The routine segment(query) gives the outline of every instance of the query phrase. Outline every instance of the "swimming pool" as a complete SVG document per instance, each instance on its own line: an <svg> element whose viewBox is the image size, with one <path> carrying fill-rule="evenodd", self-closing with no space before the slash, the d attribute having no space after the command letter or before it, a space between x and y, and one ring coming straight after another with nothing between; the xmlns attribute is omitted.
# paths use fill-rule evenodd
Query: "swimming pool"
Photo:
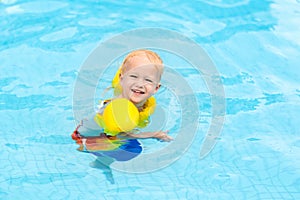
<svg viewBox="0 0 300 200"><path fill-rule="evenodd" d="M2 0L0 4L1 28L0 64L1 70L0 79L1 153L0 199L7 199L196 199L300 199L300 152L299 119L300 89L298 64L300 63L299 16L299 1L219 1L196 1L192 2L134 1L115 2L105 1L34 1ZM199 151L210 125L212 114L211 96L198 70L168 52L160 51L164 60L180 74L195 93L200 114L197 131L189 147L179 159L160 169L145 173L128 173L117 170L104 168L93 168L88 165L94 161L94 156L76 151L77 146L72 140L70 135L76 125L74 121L73 102L74 89L81 66L95 48L111 38L125 31L153 27L175 31L193 40L205 50L214 63L221 77L226 96L226 120L216 145L204 158L199 159ZM163 87L158 97L162 109L169 110L166 114L168 120L167 127L171 129L171 135L176 136L179 103L172 91ZM164 148L170 144L149 140L143 142L143 155ZM103 75L104 83L108 82L114 70L107 69L107 73ZM117 56L115 62L120 62ZM101 91L101 85L97 91Z"/></svg>

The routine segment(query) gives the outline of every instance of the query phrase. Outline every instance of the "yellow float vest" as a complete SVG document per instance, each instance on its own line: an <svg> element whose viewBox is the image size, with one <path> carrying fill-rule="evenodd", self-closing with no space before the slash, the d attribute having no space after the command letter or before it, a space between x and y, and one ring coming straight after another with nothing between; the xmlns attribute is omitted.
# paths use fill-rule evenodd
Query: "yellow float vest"
<svg viewBox="0 0 300 200"><path fill-rule="evenodd" d="M139 120L138 124L136 128L143 128L147 126L149 122L149 118L151 114L152 115L155 110L156 105L156 101L154 97L153 96L149 98L148 98L143 107L142 111L139 111ZM116 96L120 94L122 90L122 88L120 84L120 79L121 67L120 67L117 72L112 81L112 86L114 89L114 95ZM103 116L99 113L98 112L94 118L94 119L97 124L103 128L104 128L105 133L108 135L114 136L118 134L120 132L110 132L105 128L105 124L103 120ZM105 100L107 103L111 100Z"/></svg>

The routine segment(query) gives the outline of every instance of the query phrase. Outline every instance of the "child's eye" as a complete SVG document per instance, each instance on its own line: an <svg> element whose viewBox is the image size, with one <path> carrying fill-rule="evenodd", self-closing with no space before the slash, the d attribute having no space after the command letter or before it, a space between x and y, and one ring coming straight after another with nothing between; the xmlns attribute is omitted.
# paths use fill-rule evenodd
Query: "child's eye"
<svg viewBox="0 0 300 200"><path fill-rule="evenodd" d="M145 78L146 82L152 83L154 82L150 79L146 79Z"/></svg>
<svg viewBox="0 0 300 200"><path fill-rule="evenodd" d="M138 78L137 75L132 74L130 75L129 76L129 77L134 78Z"/></svg>

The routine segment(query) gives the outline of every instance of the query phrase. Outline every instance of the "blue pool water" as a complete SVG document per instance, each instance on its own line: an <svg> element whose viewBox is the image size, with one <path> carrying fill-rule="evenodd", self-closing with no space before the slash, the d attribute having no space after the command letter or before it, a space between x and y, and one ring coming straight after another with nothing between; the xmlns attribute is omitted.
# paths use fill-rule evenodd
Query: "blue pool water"
<svg viewBox="0 0 300 200"><path fill-rule="evenodd" d="M85 1L52 1L0 0L0 114L1 154L0 199L180 199L300 199L300 84L299 80L300 46L299 34L300 4L299 0L289 1L253 0L237 1L233 0L193 1ZM91 167L90 163L96 159L93 155L76 151L77 146L70 136L76 125L73 109L74 86L82 64L94 49L103 42L125 31L149 27L154 27L175 31L191 39L203 48L213 61L221 77L226 97L226 119L221 133L214 148L204 158L200 159L199 152L211 122L212 114L211 97L199 71L175 56L160 50L163 60L180 74L190 86L195 94L200 115L196 134L191 140L191 144L179 159L163 168L145 173L129 173L114 169ZM178 100L173 92L164 87L157 95L159 104L166 114L166 128L170 129L170 135L176 138L180 113ZM142 155L162 149L171 144L150 140L141 141L143 148ZM114 70L107 69L103 82L108 84ZM100 99L100 90L108 85L103 84L97 90ZM111 67L116 67L120 60L116 59Z"/></svg>

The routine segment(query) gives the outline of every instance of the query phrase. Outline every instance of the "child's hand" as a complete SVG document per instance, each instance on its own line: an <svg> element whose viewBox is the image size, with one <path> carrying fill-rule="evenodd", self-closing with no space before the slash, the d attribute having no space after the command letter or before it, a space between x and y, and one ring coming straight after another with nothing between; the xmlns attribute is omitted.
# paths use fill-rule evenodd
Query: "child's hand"
<svg viewBox="0 0 300 200"><path fill-rule="evenodd" d="M170 132L168 131L158 131L156 132L144 132L137 134L128 132L126 133L121 133L117 136L124 138L137 138L141 139L150 138L154 138L159 140L168 142L174 139L166 133Z"/></svg>
<svg viewBox="0 0 300 200"><path fill-rule="evenodd" d="M170 136L166 134L170 131L157 131L156 133L155 131L153 137L162 141L169 142L173 140L174 139Z"/></svg>

